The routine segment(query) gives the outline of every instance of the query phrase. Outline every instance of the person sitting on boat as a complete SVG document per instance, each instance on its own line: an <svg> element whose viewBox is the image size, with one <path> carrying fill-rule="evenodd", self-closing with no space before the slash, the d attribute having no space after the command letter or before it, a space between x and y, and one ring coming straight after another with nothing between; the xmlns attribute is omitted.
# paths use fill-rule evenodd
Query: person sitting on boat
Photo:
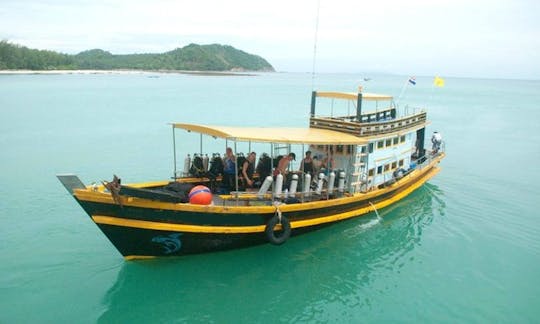
<svg viewBox="0 0 540 324"><path fill-rule="evenodd" d="M311 151L307 151L305 154L305 158L303 159L302 160L300 166L300 171L306 174L308 173L313 175L314 168L313 167L313 160L311 156L312 152Z"/></svg>
<svg viewBox="0 0 540 324"><path fill-rule="evenodd" d="M236 165L235 167L236 160L231 147L227 147L225 155L223 159L223 163L224 167L223 172L223 181L222 183L224 187L230 191L236 187L234 184L236 171Z"/></svg>
<svg viewBox="0 0 540 324"><path fill-rule="evenodd" d="M323 159L321 167L325 169L325 175L328 175L330 171L334 170L335 168L335 162L333 157L333 153L331 150L328 156L327 156Z"/></svg>
<svg viewBox="0 0 540 324"><path fill-rule="evenodd" d="M442 135L437 131L435 131L432 136L431 140L433 145L432 146L432 153L434 154L438 153L439 150L442 142Z"/></svg>
<svg viewBox="0 0 540 324"><path fill-rule="evenodd" d="M243 183L245 188L253 188L255 183L253 179L253 177L255 166L254 168L256 158L256 154L255 152L251 152L248 156L246 160L244 161L242 169L242 177Z"/></svg>
<svg viewBox="0 0 540 324"><path fill-rule="evenodd" d="M318 175L318 174L322 167L322 156L320 155L315 155L313 158L312 162L313 170L313 175ZM314 181L316 177L313 177Z"/></svg>
<svg viewBox="0 0 540 324"><path fill-rule="evenodd" d="M288 171L288 167L290 163L290 161L295 160L295 153L290 152L287 156L282 157L274 171L274 176L276 176L279 174L286 175Z"/></svg>

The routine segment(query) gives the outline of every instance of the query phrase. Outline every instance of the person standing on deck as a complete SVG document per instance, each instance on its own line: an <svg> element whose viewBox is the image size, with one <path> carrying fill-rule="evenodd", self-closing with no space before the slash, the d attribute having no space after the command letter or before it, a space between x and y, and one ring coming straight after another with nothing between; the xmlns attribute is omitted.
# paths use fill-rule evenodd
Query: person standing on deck
<svg viewBox="0 0 540 324"><path fill-rule="evenodd" d="M245 189L246 188L253 188L254 186L254 182L253 177L255 166L254 168L256 158L256 154L255 152L251 152L243 164L242 169L242 177Z"/></svg>
<svg viewBox="0 0 540 324"><path fill-rule="evenodd" d="M314 171L313 160L311 156L312 152L310 151L306 151L305 156L305 158L301 160L300 170L301 172L306 174L308 173L312 175L314 174Z"/></svg>
<svg viewBox="0 0 540 324"><path fill-rule="evenodd" d="M225 156L223 159L224 170L223 175L223 179L222 184L228 191L233 190L236 186L234 185L236 173L236 159L233 153L232 148L228 147L227 146Z"/></svg>
<svg viewBox="0 0 540 324"><path fill-rule="evenodd" d="M285 156L279 161L278 165L275 169L274 172L274 176L276 176L279 174L286 175L288 171L288 168L290 161L295 160L295 153L290 152L287 156Z"/></svg>
<svg viewBox="0 0 540 324"><path fill-rule="evenodd" d="M432 154L434 154L438 153L439 150L442 142L442 138L441 134L437 131L435 131L432 136L431 140L433 145L432 146Z"/></svg>

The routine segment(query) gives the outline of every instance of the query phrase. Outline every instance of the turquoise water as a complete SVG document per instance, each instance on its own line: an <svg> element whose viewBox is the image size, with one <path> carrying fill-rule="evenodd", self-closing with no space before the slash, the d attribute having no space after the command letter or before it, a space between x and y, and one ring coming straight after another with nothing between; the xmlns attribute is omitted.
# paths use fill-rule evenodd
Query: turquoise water
<svg viewBox="0 0 540 324"><path fill-rule="evenodd" d="M219 77L164 74L152 79L145 75L38 75L0 76L0 323L48 322L88 323L99 322L265 322L480 322L535 323L540 315L540 225L538 207L540 172L535 164L540 160L540 136L538 131L540 92L540 81L486 80L447 78L445 88L431 89L431 78L417 78L418 86L409 88L404 98L410 105L428 105L431 123L427 134L436 129L444 135L448 155L438 176L399 203L380 211L382 221L373 214L292 239L280 247L267 245L239 250L178 258L126 262L54 177L56 173L75 172L87 183L111 178L114 172L128 182L162 179L172 175L172 151L170 122L225 124L307 126L312 75L276 73L255 76ZM316 83L320 89L355 91L361 75L318 75ZM406 77L374 75L370 82L363 82L365 91L399 94Z"/></svg>

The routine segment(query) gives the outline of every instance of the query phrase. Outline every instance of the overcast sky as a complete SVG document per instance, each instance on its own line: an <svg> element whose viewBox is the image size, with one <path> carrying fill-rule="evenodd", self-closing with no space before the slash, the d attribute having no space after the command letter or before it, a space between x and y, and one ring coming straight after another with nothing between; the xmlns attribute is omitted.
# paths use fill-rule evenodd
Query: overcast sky
<svg viewBox="0 0 540 324"><path fill-rule="evenodd" d="M496 78L540 78L540 0L378 0L374 1L320 0L316 72L380 72L410 75L433 75ZM311 72L317 15L317 0L275 0L271 1L241 0L213 1L205 0L177 1L157 0L151 1L131 0L127 1L69 0L46 1L0 0L0 38L32 48L49 49L66 53L76 53L87 49L100 48L116 54L125 53L163 52L192 43L206 44L211 43L227 44L265 58L279 71Z"/></svg>

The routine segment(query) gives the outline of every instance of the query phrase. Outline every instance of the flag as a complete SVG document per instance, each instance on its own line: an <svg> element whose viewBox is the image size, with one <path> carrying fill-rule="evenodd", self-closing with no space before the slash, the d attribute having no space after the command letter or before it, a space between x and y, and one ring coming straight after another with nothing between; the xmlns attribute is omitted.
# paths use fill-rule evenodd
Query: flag
<svg viewBox="0 0 540 324"><path fill-rule="evenodd" d="M408 82L412 84L412 85L416 85L416 82L415 77L410 77L408 80Z"/></svg>
<svg viewBox="0 0 540 324"><path fill-rule="evenodd" d="M441 78L437 76L435 76L434 81L434 86L440 87L444 87L445 83L444 79Z"/></svg>

